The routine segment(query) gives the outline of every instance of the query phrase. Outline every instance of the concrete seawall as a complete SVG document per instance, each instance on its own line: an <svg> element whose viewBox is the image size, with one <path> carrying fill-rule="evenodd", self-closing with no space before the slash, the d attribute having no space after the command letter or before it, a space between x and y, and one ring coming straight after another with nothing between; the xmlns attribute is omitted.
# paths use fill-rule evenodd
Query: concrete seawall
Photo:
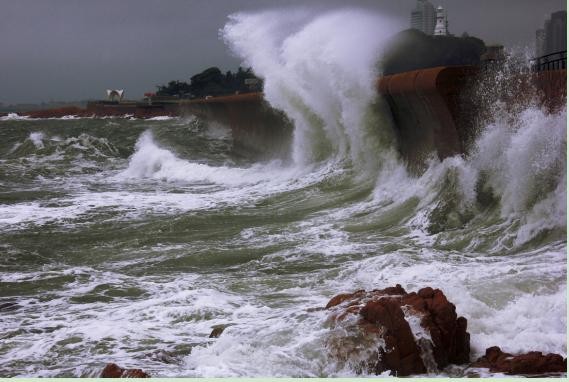
<svg viewBox="0 0 569 382"><path fill-rule="evenodd" d="M293 125L283 113L271 107L264 99L262 93L250 93L245 94L215 97L208 99L184 101L179 102L179 113L183 115L195 115L213 123L217 123L231 128L234 144L236 150L243 150L248 154L253 154L263 156L273 156L284 157L289 154L293 129Z"/></svg>
<svg viewBox="0 0 569 382"><path fill-rule="evenodd" d="M476 126L483 112L482 101L472 90L479 83L482 76L479 68L470 66L440 67L413 71L381 77L376 82L378 93L385 97L390 107L397 131L399 151L410 167L420 169L424 164L426 158L434 153L441 159L465 152L469 142L475 134ZM147 118L158 116L196 115L211 123L218 123L231 129L236 151L242 151L246 155L285 156L290 152L293 130L293 125L283 113L270 107L260 92L194 100L183 100L152 105L142 102L109 103L101 102L89 103L86 109L66 108L36 111L24 114L34 118L61 117L65 115L89 116L118 116L131 115L138 118ZM511 92L510 99L500 99L507 104L518 105L525 98L537 97L539 103L553 113L566 104L566 70L521 74L510 81L518 92Z"/></svg>
<svg viewBox="0 0 569 382"><path fill-rule="evenodd" d="M475 96L474 88L478 86L483 75L479 68L471 66L457 66L431 68L381 77L376 82L378 93L385 97L390 107L397 131L399 152L411 168L421 169L427 157L435 153L441 159L465 152L470 141L474 138L483 110L482 101ZM231 128L236 147L256 154L283 155L288 152L293 130L292 124L284 114L270 107L260 92L180 102L175 114L192 114ZM522 94L516 94L510 99L502 99L505 103L514 104L524 102L533 97L537 97L537 101L551 112L559 110L566 102L566 70L523 74L511 79L527 99L522 101Z"/></svg>
<svg viewBox="0 0 569 382"><path fill-rule="evenodd" d="M461 97L478 70L473 67L438 67L408 72L382 77L378 80L377 87L379 92L384 95L390 107L396 127L399 140L399 150L409 163L423 163L427 156L436 151L440 159L463 152L468 134L472 129L472 121Z"/></svg>

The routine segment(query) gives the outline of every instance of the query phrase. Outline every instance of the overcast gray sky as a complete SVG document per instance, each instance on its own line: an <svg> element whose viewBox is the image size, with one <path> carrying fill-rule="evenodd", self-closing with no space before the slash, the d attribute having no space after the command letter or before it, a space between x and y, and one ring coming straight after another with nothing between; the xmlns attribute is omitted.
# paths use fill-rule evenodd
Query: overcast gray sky
<svg viewBox="0 0 569 382"><path fill-rule="evenodd" d="M190 76L210 66L218 66L224 70L235 70L240 63L239 59L232 57L218 35L218 30L225 24L228 15L237 11L250 11L258 9L310 6L325 9L351 6L372 9L400 20L402 25L408 27L410 13L417 0L148 0L0 0L0 103L15 103L103 98L106 88L125 88L129 99L141 98L144 91L155 91L155 86L173 79L188 80ZM507 46L533 45L535 33L552 11L567 9L565 0L430 0L435 5L443 5L448 11L450 32L459 35L465 31L490 43L502 43Z"/></svg>

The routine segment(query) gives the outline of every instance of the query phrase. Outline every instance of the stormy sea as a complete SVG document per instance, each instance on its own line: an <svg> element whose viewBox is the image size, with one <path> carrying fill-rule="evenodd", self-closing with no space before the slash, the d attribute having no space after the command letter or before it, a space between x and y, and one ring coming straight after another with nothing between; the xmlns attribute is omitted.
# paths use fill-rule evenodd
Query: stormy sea
<svg viewBox="0 0 569 382"><path fill-rule="evenodd" d="M567 270L566 217L566 108L552 115L536 104L513 111L499 109L479 130L467 153L440 160L433 155L420 173L410 172L398 152L393 123L387 111L370 113L370 105L381 103L374 86L389 19L359 11L332 12L318 16L302 11L234 14L219 33L225 44L264 79L265 100L295 123L286 156L262 159L234 149L231 129L190 115L184 117L31 119L10 115L0 118L0 376L61 377L97 376L109 361L163 377L325 377L369 375L347 359L340 361L329 352L330 331L328 311L322 309L333 296L362 289L381 289L399 284L409 292L428 286L440 289L468 321L472 361L496 344L509 353L536 351L566 355ZM433 373L442 376L462 376L464 369L454 367ZM224 329L219 337L209 335L215 328Z"/></svg>

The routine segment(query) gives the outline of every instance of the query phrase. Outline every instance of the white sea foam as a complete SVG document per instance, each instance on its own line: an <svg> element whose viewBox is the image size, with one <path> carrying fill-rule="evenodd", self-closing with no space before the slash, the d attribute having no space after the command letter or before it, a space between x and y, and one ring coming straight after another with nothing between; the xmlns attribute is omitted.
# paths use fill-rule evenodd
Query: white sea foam
<svg viewBox="0 0 569 382"><path fill-rule="evenodd" d="M157 116L155 117L149 118L146 120L151 121L167 121L175 119L179 118L178 117L166 116Z"/></svg>
<svg viewBox="0 0 569 382"><path fill-rule="evenodd" d="M146 217L203 216L236 206L237 213L258 211L260 218L244 219L242 232L231 238L190 241L170 226L171 232L158 231L152 239L133 236L128 240L99 243L88 266L75 266L82 256L80 243L67 250L57 249L56 261L42 263L39 269L0 273L0 280L15 287L48 282L49 294L18 296L21 307L3 318L1 327L11 345L3 354L1 366L20 368L18 360L29 363L17 370L19 376L98 375L101 366L110 361L129 367L139 367L157 376L351 376L357 371L328 359L325 344L330 335L325 312L318 310L335 294L402 284L408 292L427 286L442 289L468 323L475 358L483 354L486 347L496 345L509 352L542 351L566 354L566 243L562 238L535 247L525 245L545 231L565 228L565 111L553 116L531 108L514 125L500 119L482 131L470 156L431 160L424 175L412 177L396 159L387 133L388 123L372 134L370 120L363 117L373 97L373 66L391 23L382 17L359 11L314 12L298 10L234 15L222 33L235 51L264 78L268 100L296 121L294 167L275 162L239 167L187 160L149 131L140 135L133 154L120 168L83 178L55 177L41 184L61 183L67 195L51 199L0 205L0 228L3 232L43 224L74 228L69 240L91 233L90 223L122 220L137 223ZM473 221L492 215L491 224L472 228L468 222L435 234L428 232L432 212L449 198L458 201L449 213L474 211ZM86 137L53 139L35 136L46 147L53 143L82 152L106 146L104 141ZM497 213L477 210L479 179L499 200ZM144 297L135 300L104 293L109 288L141 288ZM175 363L160 363L147 354L162 350L178 351ZM429 333L421 330L417 317L408 316L417 340L429 340ZM219 339L207 338L213 326L229 325ZM351 176L355 173L368 175L375 187L362 188L362 180ZM212 140L229 138L227 130L205 132ZM21 250L0 243L7 256L22 257ZM292 195L291 201L270 203L270 196L285 199ZM357 167L370 161L375 173ZM256 254L239 262L239 252ZM25 256L46 256L41 248ZM111 145L101 155L117 155ZM229 266L216 256L229 256ZM336 190L348 177L350 185ZM455 250L460 240L470 242ZM200 268L202 260L214 265ZM50 159L61 159L61 151Z"/></svg>
<svg viewBox="0 0 569 382"><path fill-rule="evenodd" d="M22 116L16 113L9 113L5 116L0 117L0 121L13 121L24 120L28 120L31 119L27 116Z"/></svg>
<svg viewBox="0 0 569 382"><path fill-rule="evenodd" d="M270 179L273 176L265 171L259 171L261 168L244 169L225 167L213 167L206 164L189 162L179 158L172 152L166 149L159 147L155 142L150 132L146 132L139 139L136 145L136 152L130 159L129 167L119 175L120 178L129 179L150 178L173 182L173 181L190 182L207 182L231 185L250 184L255 184L261 181Z"/></svg>
<svg viewBox="0 0 569 382"><path fill-rule="evenodd" d="M355 164L374 168L378 165L373 159L388 148L384 137L377 133L377 125L372 127L367 119L369 105L375 99L374 80L378 72L376 65L384 43L396 27L391 19L362 10L345 9L325 13L315 17L305 10L287 11L270 11L254 14L235 14L230 17L230 22L222 29L222 36L232 49L250 65L256 73L264 78L264 95L271 105L284 111L295 123L293 157L297 164L313 163L333 155L351 158ZM387 121L375 121L385 125Z"/></svg>
<svg viewBox="0 0 569 382"><path fill-rule="evenodd" d="M39 149L44 148L44 144L43 141L44 137L44 133L40 132L32 132L34 133L30 133L29 138L36 147L37 148Z"/></svg>

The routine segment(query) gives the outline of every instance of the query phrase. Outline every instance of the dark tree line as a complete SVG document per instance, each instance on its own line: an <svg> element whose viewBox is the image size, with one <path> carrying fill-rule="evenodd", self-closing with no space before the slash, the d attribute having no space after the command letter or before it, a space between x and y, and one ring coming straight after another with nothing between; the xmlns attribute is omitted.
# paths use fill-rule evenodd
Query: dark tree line
<svg viewBox="0 0 569 382"><path fill-rule="evenodd" d="M479 65L481 56L486 50L485 43L481 40L464 33L462 37L448 36L433 36L427 35L420 31L413 29L409 29L399 33L393 37L384 55L382 65L384 74L386 75L439 66L468 65Z"/></svg>
<svg viewBox="0 0 569 382"><path fill-rule="evenodd" d="M171 81L166 85L160 85L156 94L164 96L177 96L181 98L202 98L208 96L215 96L248 92L254 90L260 90L262 83L254 74L251 68L244 69L240 66L235 74L228 70L224 75L218 67L210 67L202 72L191 77L189 83L181 81ZM255 79L260 82L256 85L252 86L245 83L245 79Z"/></svg>

